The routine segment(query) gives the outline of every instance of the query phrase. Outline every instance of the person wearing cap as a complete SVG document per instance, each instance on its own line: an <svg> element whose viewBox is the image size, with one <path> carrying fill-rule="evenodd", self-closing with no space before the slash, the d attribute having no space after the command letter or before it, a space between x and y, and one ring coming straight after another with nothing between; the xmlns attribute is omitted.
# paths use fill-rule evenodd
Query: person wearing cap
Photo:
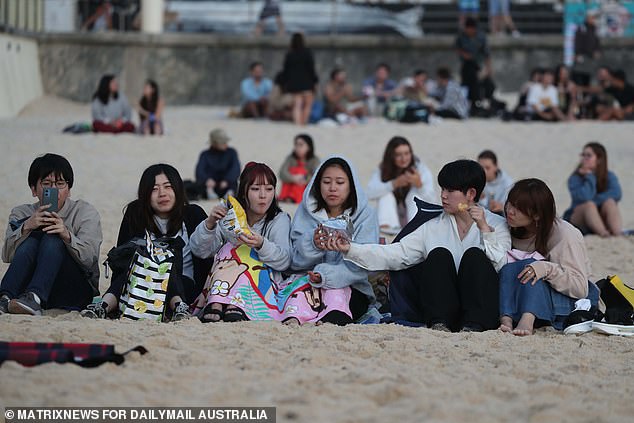
<svg viewBox="0 0 634 423"><path fill-rule="evenodd" d="M204 198L213 199L237 192L237 182L240 172L240 164L237 151L227 145L230 139L223 129L218 128L210 131L210 148L204 151L200 154L195 173L196 177L196 182Z"/></svg>

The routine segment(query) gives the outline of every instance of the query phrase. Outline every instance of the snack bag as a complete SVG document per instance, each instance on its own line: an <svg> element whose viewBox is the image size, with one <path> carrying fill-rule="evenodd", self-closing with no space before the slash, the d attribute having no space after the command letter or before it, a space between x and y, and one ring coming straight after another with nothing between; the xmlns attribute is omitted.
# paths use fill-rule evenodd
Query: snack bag
<svg viewBox="0 0 634 423"><path fill-rule="evenodd" d="M338 217L329 219L324 222L321 226L321 228L328 237L341 236L345 239L351 241L354 231L353 225L348 215L343 215Z"/></svg>
<svg viewBox="0 0 634 423"><path fill-rule="evenodd" d="M248 226L246 214L243 208L237 200L233 196L228 196L228 200L222 202L228 209L226 216L218 223L223 234L228 239L236 241L241 234L251 235L252 234Z"/></svg>

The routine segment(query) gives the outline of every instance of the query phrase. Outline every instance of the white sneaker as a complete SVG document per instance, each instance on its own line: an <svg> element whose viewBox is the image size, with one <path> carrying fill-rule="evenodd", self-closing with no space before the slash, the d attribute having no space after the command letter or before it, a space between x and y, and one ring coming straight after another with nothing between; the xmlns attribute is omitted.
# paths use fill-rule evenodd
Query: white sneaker
<svg viewBox="0 0 634 423"><path fill-rule="evenodd" d="M626 336L634 336L634 325L624 325L610 324L602 322L596 322L596 321L592 323L592 327L593 331L600 333L609 335Z"/></svg>

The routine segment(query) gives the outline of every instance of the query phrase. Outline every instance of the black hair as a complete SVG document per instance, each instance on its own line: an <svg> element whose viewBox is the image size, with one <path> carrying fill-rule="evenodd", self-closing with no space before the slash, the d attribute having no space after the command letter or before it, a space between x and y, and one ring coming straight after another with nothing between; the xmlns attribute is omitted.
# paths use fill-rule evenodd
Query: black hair
<svg viewBox="0 0 634 423"><path fill-rule="evenodd" d="M111 95L116 99L118 98L118 92L112 93L110 91L110 84L113 79L115 79L115 76L111 74L105 74L100 80L97 89L93 95L93 100L97 97L102 104L107 104Z"/></svg>
<svg viewBox="0 0 634 423"><path fill-rule="evenodd" d="M181 177L178 171L172 166L168 164L154 164L145 169L141 177L138 188L137 199L127 205L131 217L130 226L132 233L138 233L147 230L158 236L165 235L171 237L175 235L182 229L185 207L188 203L185 193L184 185ZM162 234L155 222L154 218L155 212L152 208L151 203L151 196L155 185L156 175L164 174L170 183L175 195L175 203L173 208L169 214L166 234Z"/></svg>
<svg viewBox="0 0 634 423"><path fill-rule="evenodd" d="M72 188L74 181L74 175L72 167L67 159L60 155L52 153L48 153L36 158L32 163L29 169L28 176L28 183L30 188L35 188L38 182L52 173L55 175L56 179L62 179L66 181L69 188Z"/></svg>
<svg viewBox="0 0 634 423"><path fill-rule="evenodd" d="M314 144L313 140L311 136L305 133L300 133L294 137L294 141L297 139L301 139L307 144L309 148L305 158L307 162L308 161L315 157L314 152ZM296 156L294 150L293 152L293 156L297 159L298 157Z"/></svg>
<svg viewBox="0 0 634 423"><path fill-rule="evenodd" d="M258 61L253 61L249 66L249 70L252 71L258 66L263 66L262 62Z"/></svg>
<svg viewBox="0 0 634 423"><path fill-rule="evenodd" d="M321 180L326 169L330 167L339 167L345 172L349 180L350 191L348 197L343 205L343 210L351 209L351 214L354 214L358 206L358 202L357 195L351 168L347 162L343 159L338 157L334 157L325 161L319 169L315 177L311 191L311 195L316 199L317 203L316 207L312 212L316 212L322 209L327 210L327 205L321 193Z"/></svg>
<svg viewBox="0 0 634 423"><path fill-rule="evenodd" d="M421 75L426 74L428 73L424 70L422 69L418 69L414 71L413 76L415 77Z"/></svg>
<svg viewBox="0 0 634 423"><path fill-rule="evenodd" d="M247 213L250 207L248 199L248 189L255 184L262 184L265 182L273 186L274 192L277 184L277 177L271 168L267 165L263 163L249 162L245 166L239 178L238 190L235 197ZM274 194L272 202L267 211L264 220L265 225L269 223L282 211L278 203L277 196Z"/></svg>
<svg viewBox="0 0 634 423"><path fill-rule="evenodd" d="M486 183L486 178L485 173L482 167L478 162L472 160L463 159L445 164L438 175L438 183L441 188L451 190L459 190L465 195L470 188L475 189L476 193L474 201L478 201Z"/></svg>
<svg viewBox="0 0 634 423"><path fill-rule="evenodd" d="M381 68L385 68L389 74L391 72L391 68L390 65L384 62L380 62L376 67L376 71L377 70Z"/></svg>
<svg viewBox="0 0 634 423"><path fill-rule="evenodd" d="M339 73L345 71L341 68L337 67L333 69L330 74L330 79L332 82Z"/></svg>
<svg viewBox="0 0 634 423"><path fill-rule="evenodd" d="M624 83L627 81L626 75L624 71L621 69L617 69L619 70L610 70L610 73L612 77L617 79Z"/></svg>
<svg viewBox="0 0 634 423"><path fill-rule="evenodd" d="M305 42L304 37L302 33L296 32L292 35L290 47L291 51L297 51L305 49Z"/></svg>
<svg viewBox="0 0 634 423"><path fill-rule="evenodd" d="M152 87L153 92L150 99L147 99L144 94L140 100L140 104L142 108L152 113L155 113L158 105L159 93L159 89L158 84L153 80L149 79L145 82Z"/></svg>
<svg viewBox="0 0 634 423"><path fill-rule="evenodd" d="M496 167L497 165L497 157L495 153L491 150L483 150L478 156L478 160L483 159L490 159Z"/></svg>
<svg viewBox="0 0 634 423"><path fill-rule="evenodd" d="M439 69L438 67L436 74L438 78L443 79L447 79L447 80L451 78L451 73L447 67L440 67Z"/></svg>
<svg viewBox="0 0 634 423"><path fill-rule="evenodd" d="M471 27L476 28L477 28L478 24L476 19L472 17L467 17L464 24L465 28Z"/></svg>

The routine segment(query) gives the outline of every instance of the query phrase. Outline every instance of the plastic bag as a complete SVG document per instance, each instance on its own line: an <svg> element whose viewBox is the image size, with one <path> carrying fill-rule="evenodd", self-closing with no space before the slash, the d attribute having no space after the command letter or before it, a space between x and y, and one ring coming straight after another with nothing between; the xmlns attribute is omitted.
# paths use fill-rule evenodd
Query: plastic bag
<svg viewBox="0 0 634 423"><path fill-rule="evenodd" d="M251 235L252 233L248 226L246 214L240 203L233 196L228 196L227 201L223 201L228 210L226 216L219 222L220 228L224 236L229 240L236 241L241 234Z"/></svg>
<svg viewBox="0 0 634 423"><path fill-rule="evenodd" d="M321 228L328 237L332 237L339 236L349 241L351 240L354 232L353 225L348 215L343 215L338 217L329 219L322 223Z"/></svg>

